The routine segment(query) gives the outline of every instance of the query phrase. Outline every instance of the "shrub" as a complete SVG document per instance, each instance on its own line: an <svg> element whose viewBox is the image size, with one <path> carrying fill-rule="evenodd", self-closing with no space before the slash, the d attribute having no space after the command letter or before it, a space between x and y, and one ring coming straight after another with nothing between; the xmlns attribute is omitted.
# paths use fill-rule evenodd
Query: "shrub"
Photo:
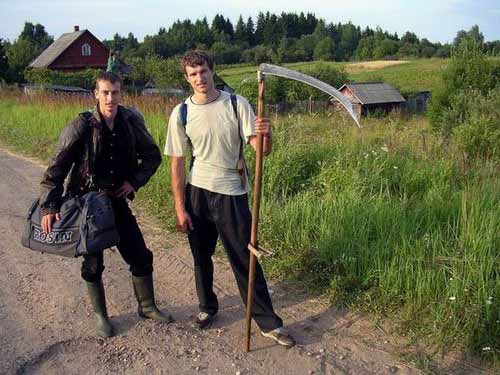
<svg viewBox="0 0 500 375"><path fill-rule="evenodd" d="M242 49L238 46L227 43L221 42L215 42L211 48L211 52L214 58L214 62L217 64L232 64L237 63L240 61Z"/></svg>
<svg viewBox="0 0 500 375"><path fill-rule="evenodd" d="M497 87L500 79L500 65L497 60L488 59L482 50L481 45L471 38L465 38L453 54L450 62L443 74L444 86L434 95L429 107L429 115L433 129L441 134L446 140L453 137L459 148L470 157L493 157L498 156L500 115L498 113L498 107L500 103L500 91Z"/></svg>
<svg viewBox="0 0 500 375"><path fill-rule="evenodd" d="M444 83L443 87L434 94L429 107L429 115L433 128L441 133L445 138L451 137L454 128L462 123L469 109L467 105L472 103L466 98L472 95L484 96L498 84L500 77L500 67L496 61L489 60L483 52L480 45L472 39L464 39L459 46L453 53L451 60L443 74L443 79Z"/></svg>
<svg viewBox="0 0 500 375"><path fill-rule="evenodd" d="M500 150L500 88L493 90L486 96L468 96L461 101L464 106L468 108L463 119L455 129L454 132L458 145L468 156L488 158L489 157L498 158Z"/></svg>
<svg viewBox="0 0 500 375"><path fill-rule="evenodd" d="M69 73L65 73L52 70L45 68L35 68L25 70L25 77L28 82L41 85L53 85L74 86L89 89L93 89L95 85L95 81L100 71L95 69L88 69L81 71Z"/></svg>
<svg viewBox="0 0 500 375"><path fill-rule="evenodd" d="M189 85L184 78L178 59L175 58L165 59L155 56L146 58L146 76L153 80L157 87L163 87L161 88L171 87L185 89L189 89Z"/></svg>

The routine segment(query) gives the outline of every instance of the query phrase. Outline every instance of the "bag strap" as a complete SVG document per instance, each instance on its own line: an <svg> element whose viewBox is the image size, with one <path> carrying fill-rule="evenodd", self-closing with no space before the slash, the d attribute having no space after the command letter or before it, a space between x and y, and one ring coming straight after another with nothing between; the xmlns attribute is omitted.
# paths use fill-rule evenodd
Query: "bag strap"
<svg viewBox="0 0 500 375"><path fill-rule="evenodd" d="M88 138L87 157L88 162L88 166L86 178L86 187L91 191L96 189L94 178L95 176L94 172L94 168L96 163L98 140L98 136L99 136L97 127L95 123L92 119L94 118L92 111L86 111L81 114L87 123L91 130L91 134Z"/></svg>

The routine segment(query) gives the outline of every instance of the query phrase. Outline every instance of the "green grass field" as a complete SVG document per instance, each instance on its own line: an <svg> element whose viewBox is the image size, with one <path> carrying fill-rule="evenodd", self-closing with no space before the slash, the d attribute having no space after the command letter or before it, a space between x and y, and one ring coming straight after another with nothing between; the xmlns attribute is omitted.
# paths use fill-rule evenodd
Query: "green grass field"
<svg viewBox="0 0 500 375"><path fill-rule="evenodd" d="M332 65L339 68L344 68L348 74L349 81L356 82L364 82L383 81L388 83L399 89L404 94L427 90L434 91L441 83L441 75L442 69L447 65L447 60L443 59L420 59L418 60L410 60L403 64L387 66L383 67L383 62L380 62L379 67L363 67L368 63L321 62L324 64ZM232 87L237 90L244 80L253 79L256 77L257 66L243 66L229 67L225 66L220 70L219 75ZM318 62L307 62L305 63L298 63L284 64L287 68L300 70L307 73L308 70L313 69Z"/></svg>
<svg viewBox="0 0 500 375"><path fill-rule="evenodd" d="M301 284L312 294L328 295L333 302L369 311L387 319L396 332L443 350L454 349L479 354L492 364L500 357L500 187L499 165L488 161L465 165L452 144L444 145L430 132L426 118L391 115L383 119L367 118L359 131L348 119L335 114L306 116L298 115L280 117L274 124L275 149L265 161L261 233L263 245L275 251L275 256L265 261L266 270L273 278ZM91 102L45 97L28 99L11 95L0 95L0 140L14 149L46 160L63 125L79 111L89 106ZM167 159L139 196L142 202L172 228L173 214ZM164 143L166 114L163 103L128 97L127 102L136 104L144 113L151 132L162 149ZM253 165L253 153L247 150L246 155L249 165Z"/></svg>

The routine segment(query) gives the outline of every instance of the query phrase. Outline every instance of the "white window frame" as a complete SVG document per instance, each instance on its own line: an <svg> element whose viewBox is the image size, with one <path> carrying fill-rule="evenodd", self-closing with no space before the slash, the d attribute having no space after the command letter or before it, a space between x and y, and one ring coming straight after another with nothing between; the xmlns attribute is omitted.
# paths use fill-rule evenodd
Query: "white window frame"
<svg viewBox="0 0 500 375"><path fill-rule="evenodd" d="M91 46L87 43L86 43L82 45L82 56L91 56Z"/></svg>

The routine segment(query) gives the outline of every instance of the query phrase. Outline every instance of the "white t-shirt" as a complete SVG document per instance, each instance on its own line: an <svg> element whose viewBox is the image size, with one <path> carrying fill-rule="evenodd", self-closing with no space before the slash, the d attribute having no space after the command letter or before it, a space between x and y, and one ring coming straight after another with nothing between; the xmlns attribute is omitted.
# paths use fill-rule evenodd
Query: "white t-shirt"
<svg viewBox="0 0 500 375"><path fill-rule="evenodd" d="M169 156L188 157L192 154L195 158L193 166L188 177L188 182L192 185L217 193L229 195L239 195L247 193L249 189L248 184L242 187L237 167L240 151L240 141L244 139L244 144L248 143L249 137L255 134L254 126L255 120L255 115L248 101L241 96L237 96L237 108L239 124L234 112L229 93L220 90L220 96L215 100L206 104L194 104L191 97L185 100L187 107L187 122L185 128L182 123L180 113L180 104L174 108L170 116L164 153Z"/></svg>

